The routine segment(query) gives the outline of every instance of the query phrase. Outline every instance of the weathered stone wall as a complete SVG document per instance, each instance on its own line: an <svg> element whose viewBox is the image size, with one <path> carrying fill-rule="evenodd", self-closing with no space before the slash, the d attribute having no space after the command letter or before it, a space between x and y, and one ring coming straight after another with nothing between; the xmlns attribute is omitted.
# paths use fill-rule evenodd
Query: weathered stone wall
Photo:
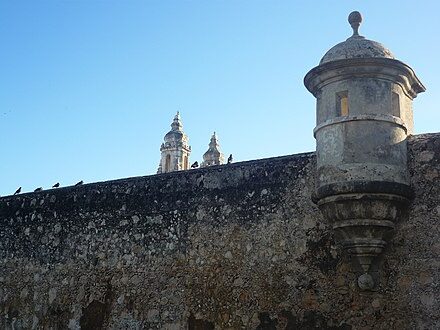
<svg viewBox="0 0 440 330"><path fill-rule="evenodd" d="M406 217L400 221L382 262L381 283L376 292L359 292L349 263L334 243L331 232L310 197L314 190L315 159L313 153L303 154L172 173L92 184L0 198L0 329L36 328L43 329L303 329L440 329L440 225L440 134L412 136L409 141L410 169L415 198Z"/></svg>

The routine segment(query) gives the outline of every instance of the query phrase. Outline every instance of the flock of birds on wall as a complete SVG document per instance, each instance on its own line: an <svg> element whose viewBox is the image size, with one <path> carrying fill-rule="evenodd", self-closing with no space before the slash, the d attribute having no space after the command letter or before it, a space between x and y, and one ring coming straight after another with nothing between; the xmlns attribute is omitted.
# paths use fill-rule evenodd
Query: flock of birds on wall
<svg viewBox="0 0 440 330"><path fill-rule="evenodd" d="M227 164L231 164L233 160L232 155L231 153L229 157L228 156ZM21 185L15 192L14 195L20 194L22 189ZM195 168L199 167L199 165L197 161L191 165L191 168ZM60 183L58 182L52 186L53 189L58 188L60 187ZM43 187L39 187L35 189L34 192L39 192L43 191ZM81 181L77 182L74 186L78 186L83 184L84 183L82 179Z"/></svg>
<svg viewBox="0 0 440 330"><path fill-rule="evenodd" d="M16 195L21 193L22 187L20 186L15 192L13 195ZM35 189L34 192L38 192L43 191L43 188L41 187L39 187ZM58 182L51 187L54 188L58 188L60 187L60 183ZM81 181L77 182L74 186L78 186L83 184L84 183L82 179Z"/></svg>

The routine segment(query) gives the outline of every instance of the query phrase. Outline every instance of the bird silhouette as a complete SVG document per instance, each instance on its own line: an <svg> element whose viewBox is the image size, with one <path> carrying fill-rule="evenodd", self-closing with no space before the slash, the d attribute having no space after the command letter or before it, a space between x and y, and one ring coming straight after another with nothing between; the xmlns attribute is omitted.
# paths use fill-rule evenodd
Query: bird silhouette
<svg viewBox="0 0 440 330"><path fill-rule="evenodd" d="M60 183L59 182L55 183L52 187L53 188L58 188L60 185Z"/></svg>
<svg viewBox="0 0 440 330"><path fill-rule="evenodd" d="M232 154L230 154L227 160L227 163L230 164L232 163L233 159Z"/></svg>
<svg viewBox="0 0 440 330"><path fill-rule="evenodd" d="M43 188L41 187L39 187L35 189L34 192L39 192L43 190Z"/></svg>
<svg viewBox="0 0 440 330"><path fill-rule="evenodd" d="M23 187L19 187L15 192L14 195L16 195L20 193L22 188Z"/></svg>
<svg viewBox="0 0 440 330"><path fill-rule="evenodd" d="M82 185L83 184L83 180L82 180L78 182L74 185L77 186Z"/></svg>
<svg viewBox="0 0 440 330"><path fill-rule="evenodd" d="M191 168L197 168L199 165L197 161L195 161L191 166Z"/></svg>

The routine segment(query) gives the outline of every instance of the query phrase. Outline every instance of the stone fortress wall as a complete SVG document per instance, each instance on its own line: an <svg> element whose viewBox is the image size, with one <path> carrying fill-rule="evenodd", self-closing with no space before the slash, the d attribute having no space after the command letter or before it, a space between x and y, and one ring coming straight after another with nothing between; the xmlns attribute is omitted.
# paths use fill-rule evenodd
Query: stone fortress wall
<svg viewBox="0 0 440 330"><path fill-rule="evenodd" d="M413 135L412 100L426 89L411 67L397 60L386 47L358 34L363 15L353 11L347 18L354 32L351 37L331 48L304 79L305 86L317 99L316 152L219 166L222 157L214 134L201 169L188 170L190 148L178 113L164 139L158 175L98 183L0 198L0 329L357 329L440 329L440 225L440 134Z"/></svg>
<svg viewBox="0 0 440 330"><path fill-rule="evenodd" d="M395 233L382 256L379 286L371 291L359 290L348 258L334 241L332 231L311 199L315 181L315 155L310 153L90 184L0 198L0 329L337 329L440 329L440 226L440 134L410 136L408 143L410 177L415 196L403 218L396 225Z"/></svg>

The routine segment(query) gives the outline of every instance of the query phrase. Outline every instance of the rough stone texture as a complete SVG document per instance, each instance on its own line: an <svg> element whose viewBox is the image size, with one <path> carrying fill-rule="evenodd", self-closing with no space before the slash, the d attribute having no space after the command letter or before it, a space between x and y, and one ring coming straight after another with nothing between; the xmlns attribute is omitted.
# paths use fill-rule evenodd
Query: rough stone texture
<svg viewBox="0 0 440 330"><path fill-rule="evenodd" d="M359 292L349 263L335 244L328 226L310 197L314 189L315 159L312 153L92 184L0 198L0 329L7 329L157 329L431 329L440 328L440 249L438 220L440 216L440 133L411 137L408 142L410 175L415 197L407 215L397 224L396 233L382 259L380 287L374 292Z"/></svg>

